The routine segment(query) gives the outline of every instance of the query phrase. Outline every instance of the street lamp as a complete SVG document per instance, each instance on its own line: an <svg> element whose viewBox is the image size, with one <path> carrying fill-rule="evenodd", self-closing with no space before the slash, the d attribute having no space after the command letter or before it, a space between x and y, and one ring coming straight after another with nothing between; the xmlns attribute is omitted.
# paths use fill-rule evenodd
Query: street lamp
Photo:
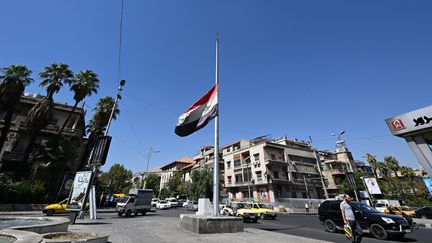
<svg viewBox="0 0 432 243"><path fill-rule="evenodd" d="M343 130L341 131L336 135L335 133L330 134L333 135L331 136L337 137L336 146L336 151L344 151L346 150L346 146L345 142L342 138L342 135L347 131Z"/></svg>
<svg viewBox="0 0 432 243"><path fill-rule="evenodd" d="M151 155L154 153L158 153L161 151L157 151L153 150L153 149L151 146L147 155L147 164L145 173L145 177L147 177L149 164L150 163ZM144 182L143 185L143 189L145 189L146 185L146 181L144 180L144 176L143 174L143 178L142 178Z"/></svg>

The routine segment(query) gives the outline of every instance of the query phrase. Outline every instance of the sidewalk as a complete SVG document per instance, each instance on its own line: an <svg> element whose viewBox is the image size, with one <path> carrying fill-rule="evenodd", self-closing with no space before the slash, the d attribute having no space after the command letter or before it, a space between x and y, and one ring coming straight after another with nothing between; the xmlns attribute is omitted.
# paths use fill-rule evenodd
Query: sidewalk
<svg viewBox="0 0 432 243"><path fill-rule="evenodd" d="M414 218L413 221L420 227L432 228L432 219L424 219Z"/></svg>
<svg viewBox="0 0 432 243"><path fill-rule="evenodd" d="M158 217L149 215L142 217L125 218L115 217L108 217L94 221L90 220L77 220L77 224L69 226L69 231L80 232L90 231L98 233L109 234L109 241L112 242L132 243L161 242L165 243L170 242L174 243L195 242L217 243L224 242L238 242L242 243L259 242L283 243L290 242L303 243L326 242L308 238L279 233L250 228L245 228L245 232L221 234L197 234L186 230L180 227L179 218L165 217Z"/></svg>

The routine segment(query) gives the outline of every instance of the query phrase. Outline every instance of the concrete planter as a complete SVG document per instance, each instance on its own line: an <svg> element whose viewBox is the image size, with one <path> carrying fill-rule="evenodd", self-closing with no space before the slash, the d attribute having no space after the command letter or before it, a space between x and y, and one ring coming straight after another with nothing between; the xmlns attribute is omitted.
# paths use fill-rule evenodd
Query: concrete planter
<svg viewBox="0 0 432 243"><path fill-rule="evenodd" d="M0 220L12 220L16 219L25 220L40 220L44 223L30 225L18 226L10 227L10 229L28 231L36 233L41 234L52 232L63 232L67 231L70 221L69 219L58 217L16 217L2 216L1 215Z"/></svg>
<svg viewBox="0 0 432 243"><path fill-rule="evenodd" d="M0 235L10 236L11 237L15 238L15 242L14 240L13 243L37 243L42 242L42 235L35 233L31 232L23 231L8 229L3 229L5 230L0 230Z"/></svg>
<svg viewBox="0 0 432 243"><path fill-rule="evenodd" d="M96 243L104 243L108 242L108 239L109 235L106 235L88 232L55 232L57 233L52 233L44 234L42 243Z"/></svg>

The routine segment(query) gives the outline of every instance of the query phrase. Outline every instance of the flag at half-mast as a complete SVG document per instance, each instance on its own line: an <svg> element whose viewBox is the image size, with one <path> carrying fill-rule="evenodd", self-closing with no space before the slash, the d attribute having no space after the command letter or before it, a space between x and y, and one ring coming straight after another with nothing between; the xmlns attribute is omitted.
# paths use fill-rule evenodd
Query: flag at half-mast
<svg viewBox="0 0 432 243"><path fill-rule="evenodd" d="M179 117L177 124L175 128L175 132L177 135L182 137L187 136L204 127L218 114L218 94L217 96L218 88L218 84L217 84L197 101Z"/></svg>

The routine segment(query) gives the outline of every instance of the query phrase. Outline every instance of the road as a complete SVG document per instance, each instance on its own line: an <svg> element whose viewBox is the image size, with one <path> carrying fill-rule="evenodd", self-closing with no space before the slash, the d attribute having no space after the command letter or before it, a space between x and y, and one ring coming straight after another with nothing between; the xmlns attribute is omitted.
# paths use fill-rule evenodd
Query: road
<svg viewBox="0 0 432 243"><path fill-rule="evenodd" d="M276 220L261 220L257 223L249 223L245 224L245 227L254 228L281 233L329 241L334 242L348 242L343 233L331 233L324 231L324 227L320 223L317 215L286 215L280 214ZM369 235L364 237L362 242L367 243L404 242L415 242L424 243L431 242L432 233L432 229L420 228L409 234L408 233L404 239L378 240ZM180 214L195 213L181 208L176 209L160 210L148 213L148 216L151 216L152 220L157 220L158 217L166 217L178 220ZM115 212L106 211L98 214L101 218L112 218L113 220L119 218ZM38 212L22 212L28 216L42 216L42 213ZM6 213L10 216L13 212ZM57 216L67 216L66 214Z"/></svg>
<svg viewBox="0 0 432 243"><path fill-rule="evenodd" d="M337 233L330 233L325 231L323 226L320 223L317 215L286 215L280 214L276 220L261 220L257 223L249 223L245 224L245 227L256 228L281 233L288 234L335 242L348 242L343 232ZM361 243L368 243L401 242L416 242L423 243L431 242L432 233L432 229L421 228L407 235L404 239L380 240L373 238L374 237L366 234ZM179 209L159 210L155 213L163 217L177 217L182 213L191 213L180 207Z"/></svg>

